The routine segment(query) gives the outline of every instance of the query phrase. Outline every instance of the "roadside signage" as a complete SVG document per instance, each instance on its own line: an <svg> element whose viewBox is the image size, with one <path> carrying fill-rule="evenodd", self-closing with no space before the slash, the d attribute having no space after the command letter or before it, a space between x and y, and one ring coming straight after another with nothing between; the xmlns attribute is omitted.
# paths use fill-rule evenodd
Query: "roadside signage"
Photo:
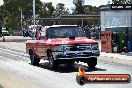
<svg viewBox="0 0 132 88"><path fill-rule="evenodd" d="M111 44L112 36L111 31L102 31L101 34L101 51L104 52L111 53L112 51L112 42Z"/></svg>

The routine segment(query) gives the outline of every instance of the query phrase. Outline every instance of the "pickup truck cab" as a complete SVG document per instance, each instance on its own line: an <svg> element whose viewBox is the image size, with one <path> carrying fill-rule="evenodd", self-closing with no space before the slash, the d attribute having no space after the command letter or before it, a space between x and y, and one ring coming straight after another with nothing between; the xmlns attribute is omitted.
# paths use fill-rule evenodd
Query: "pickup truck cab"
<svg viewBox="0 0 132 88"><path fill-rule="evenodd" d="M43 35L42 37L41 34L39 40L27 40L26 45L26 51L30 56L32 66L33 65L39 65L40 59L48 60L49 62L49 67L53 69L53 68L57 68L59 64L64 63L68 64L69 66L75 62L75 61L77 62L81 61L87 63L89 67L94 68L97 64L97 58L100 54L98 42L94 41L96 40L88 39L85 34L81 28L75 25L55 25L51 26L45 26L45 30L43 30L41 31Z"/></svg>

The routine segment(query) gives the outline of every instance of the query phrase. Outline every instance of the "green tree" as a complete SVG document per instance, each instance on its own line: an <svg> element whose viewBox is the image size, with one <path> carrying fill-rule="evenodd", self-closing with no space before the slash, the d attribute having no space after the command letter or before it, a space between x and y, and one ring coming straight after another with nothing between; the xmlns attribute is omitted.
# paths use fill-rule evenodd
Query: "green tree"
<svg viewBox="0 0 132 88"><path fill-rule="evenodd" d="M5 3L9 0L3 0L4 4Z"/></svg>
<svg viewBox="0 0 132 88"><path fill-rule="evenodd" d="M66 5L62 3L58 3L56 6L56 10L55 8L54 13L55 16L66 15L70 14L69 9L64 6Z"/></svg>
<svg viewBox="0 0 132 88"><path fill-rule="evenodd" d="M73 4L75 5L75 9L73 9L73 14L85 14L84 9L84 0L73 0Z"/></svg>
<svg viewBox="0 0 132 88"><path fill-rule="evenodd" d="M3 21L4 15L3 10L3 6L4 5L0 6L0 22Z"/></svg>
<svg viewBox="0 0 132 88"><path fill-rule="evenodd" d="M4 17L6 27L10 28L12 30L20 29L21 27L21 21L20 23L21 17L21 12L22 10L22 14L23 22L26 22L27 19L31 19L33 17L32 14L33 13L32 10L32 1L34 0L4 0L4 3L3 8L1 6L0 9L4 9L3 10L2 12L5 14L3 15ZM41 8L43 4L40 0L36 0L36 14L39 14L42 10L42 8ZM1 10L0 11L1 14Z"/></svg>
<svg viewBox="0 0 132 88"><path fill-rule="evenodd" d="M132 0L128 0L127 4L128 2L128 4L132 4Z"/></svg>
<svg viewBox="0 0 132 88"><path fill-rule="evenodd" d="M94 6L90 5L84 5L84 13L90 15L96 15L100 14L100 12L99 7Z"/></svg>
<svg viewBox="0 0 132 88"><path fill-rule="evenodd" d="M54 12L54 8L52 4L52 2L48 2L50 3L43 3L41 14L41 17L52 17Z"/></svg>

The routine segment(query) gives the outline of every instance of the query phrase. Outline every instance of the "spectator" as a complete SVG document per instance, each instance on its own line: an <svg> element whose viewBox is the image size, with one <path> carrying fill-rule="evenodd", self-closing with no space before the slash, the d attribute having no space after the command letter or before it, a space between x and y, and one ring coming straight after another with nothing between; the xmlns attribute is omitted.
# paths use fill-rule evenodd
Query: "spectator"
<svg viewBox="0 0 132 88"><path fill-rule="evenodd" d="M22 34L24 38L26 35L26 31L23 27L22 30Z"/></svg>
<svg viewBox="0 0 132 88"><path fill-rule="evenodd" d="M42 25L43 26L39 29L41 29L40 33L41 37L41 39L45 39L45 33L46 35L45 31L46 33L45 22L43 22Z"/></svg>
<svg viewBox="0 0 132 88"><path fill-rule="evenodd" d="M90 29L88 25L87 25L84 27L84 31L87 37L90 38L91 37L90 34Z"/></svg>
<svg viewBox="0 0 132 88"><path fill-rule="evenodd" d="M101 36L101 27L102 26L98 25L99 35L99 39Z"/></svg>
<svg viewBox="0 0 132 88"><path fill-rule="evenodd" d="M32 40L36 40L35 39L36 30L34 26L32 30L31 29L32 33Z"/></svg>
<svg viewBox="0 0 132 88"><path fill-rule="evenodd" d="M91 38L93 38L94 40L95 36L95 29L93 24L92 27L90 31L92 32L90 32L91 34Z"/></svg>
<svg viewBox="0 0 132 88"><path fill-rule="evenodd" d="M2 25L0 20L0 37L2 37Z"/></svg>
<svg viewBox="0 0 132 88"><path fill-rule="evenodd" d="M37 26L36 29L36 36L35 36L38 41L40 37L40 34L41 30L39 26Z"/></svg>
<svg viewBox="0 0 132 88"><path fill-rule="evenodd" d="M98 39L99 39L99 30L98 26L95 26L95 38Z"/></svg>

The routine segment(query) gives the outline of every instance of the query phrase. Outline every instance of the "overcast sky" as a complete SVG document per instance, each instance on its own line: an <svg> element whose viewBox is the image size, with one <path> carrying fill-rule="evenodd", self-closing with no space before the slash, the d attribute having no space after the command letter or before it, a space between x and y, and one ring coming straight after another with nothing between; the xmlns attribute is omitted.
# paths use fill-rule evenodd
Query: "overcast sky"
<svg viewBox="0 0 132 88"><path fill-rule="evenodd" d="M73 2L73 0L42 0L40 1L47 2L52 2L55 7L57 3L64 3L67 8L72 9L70 8L74 7ZM85 5L90 5L97 6L104 5L108 3L108 1L111 1L109 0L85 0ZM3 3L3 0L0 0L0 5L4 4Z"/></svg>

